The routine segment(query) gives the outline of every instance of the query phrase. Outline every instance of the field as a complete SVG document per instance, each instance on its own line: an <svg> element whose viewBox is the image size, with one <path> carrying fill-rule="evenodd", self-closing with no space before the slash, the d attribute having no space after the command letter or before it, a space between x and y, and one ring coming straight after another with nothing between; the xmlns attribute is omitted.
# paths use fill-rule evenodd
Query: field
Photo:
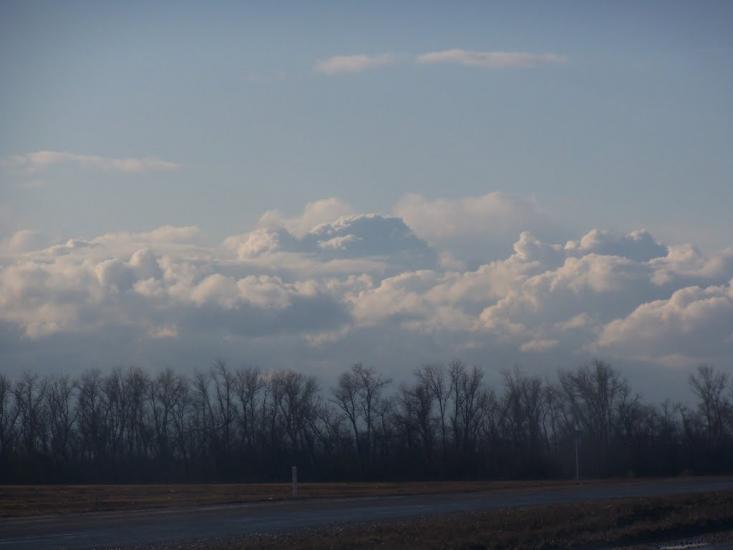
<svg viewBox="0 0 733 550"><path fill-rule="evenodd" d="M0 485L0 517L17 517L54 514L88 512L200 506L292 499L292 489L290 484L158 484L150 485ZM573 484L567 481L507 481L503 482L419 482L395 483L299 483L298 498L324 498L374 496L513 490L537 487L561 487Z"/></svg>
<svg viewBox="0 0 733 550"><path fill-rule="evenodd" d="M733 484L729 478L677 478L671 479L602 480L578 484L569 481L376 483L301 484L299 497L292 498L290 484L132 485L26 485L0 486L0 531L8 542L29 544L35 548L54 548L59 539L93 545L127 544L155 548L197 549L202 548L236 549L315 548L477 548L492 549L605 548L658 542L706 535L733 543ZM239 507L228 504L278 501L278 503ZM382 498L392 495L403 495L400 499ZM123 524L128 532L119 531Z"/></svg>
<svg viewBox="0 0 733 550"><path fill-rule="evenodd" d="M658 548L659 541L697 542L699 535L707 534L706 540L733 541L733 492L676 496L624 499L611 501L456 514L434 518L317 530L292 535L252 537L174 545L180 549L214 548L220 550L241 550L289 548L299 550L318 548L328 549L405 548L446 549L523 549L604 548L633 545L637 548Z"/></svg>

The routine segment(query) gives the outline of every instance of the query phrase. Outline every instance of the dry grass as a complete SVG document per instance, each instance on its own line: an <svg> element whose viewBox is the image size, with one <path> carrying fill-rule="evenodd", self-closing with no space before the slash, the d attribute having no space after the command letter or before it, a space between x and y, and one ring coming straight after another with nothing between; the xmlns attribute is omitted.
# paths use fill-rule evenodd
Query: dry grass
<svg viewBox="0 0 733 550"><path fill-rule="evenodd" d="M733 529L733 493L726 492L664 497L636 498L603 502L501 510L477 513L465 513L417 520L325 529L290 535L264 536L173 545L180 549L212 548L223 550L242 550L287 548L296 550L313 549L419 548L426 549L519 549L606 548L610 546L664 540Z"/></svg>
<svg viewBox="0 0 733 550"><path fill-rule="evenodd" d="M11 517L101 511L127 510L228 504L291 499L291 484L158 484L154 485L8 485L0 486L0 517ZM445 493L507 490L537 487L559 487L568 485L567 481L546 481L524 482L421 482L399 483L304 483L299 485L299 498L323 498Z"/></svg>

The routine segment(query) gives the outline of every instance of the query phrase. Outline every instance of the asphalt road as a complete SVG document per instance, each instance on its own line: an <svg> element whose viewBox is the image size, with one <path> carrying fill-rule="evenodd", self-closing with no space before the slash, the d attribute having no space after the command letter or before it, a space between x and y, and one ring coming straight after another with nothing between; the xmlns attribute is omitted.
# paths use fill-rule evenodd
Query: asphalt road
<svg viewBox="0 0 733 550"><path fill-rule="evenodd" d="M686 479L590 485L564 488L544 488L476 493L335 499L318 499L178 509L93 513L0 520L0 550L12 548L36 549L55 548L103 548L113 546L143 545L205 538L237 536L260 533L279 533L327 526L332 524L401 519L434 514L468 511L478 511L502 508L570 503L626 497L654 496L711 491L733 491L733 480L708 479L694 480Z"/></svg>

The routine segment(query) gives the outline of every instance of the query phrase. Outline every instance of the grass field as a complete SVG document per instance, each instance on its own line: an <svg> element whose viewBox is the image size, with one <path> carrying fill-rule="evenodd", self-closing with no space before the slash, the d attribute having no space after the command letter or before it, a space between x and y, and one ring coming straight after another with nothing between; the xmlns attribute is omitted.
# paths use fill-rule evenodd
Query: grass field
<svg viewBox="0 0 733 550"><path fill-rule="evenodd" d="M257 550L272 550L286 548L297 550L314 549L418 548L425 549L520 549L601 548L634 545L638 548L656 548L660 546L641 544L687 538L713 533L730 543L733 539L733 492L675 496L625 499L594 503L586 503L456 514L434 518L325 529L291 535L250 537L226 540L193 542L174 546L179 549Z"/></svg>
<svg viewBox="0 0 733 550"><path fill-rule="evenodd" d="M284 535L271 535L175 544L180 549L216 548L223 550L243 549L308 548L353 549L369 548L501 549L608 548L612 546L675 539L707 533L717 533L728 541L733 541L733 491L673 496L618 499L601 502L518 508L475 513L461 513L413 520L339 526ZM172 484L164 485L0 485L0 517L30 517L39 515L226 504L291 499L290 484ZM299 498L317 498L489 491L519 491L542 487L559 487L576 485L567 481L467 482L301 484ZM642 480L603 480L592 484L619 483L635 483Z"/></svg>
<svg viewBox="0 0 733 550"><path fill-rule="evenodd" d="M15 517L52 514L194 506L280 500L292 498L291 484L157 484L150 485L0 485L0 517ZM509 490L548 486L561 487L572 483L567 481L507 481L503 482L420 482L398 483L303 483L299 485L298 498L321 498L398 495Z"/></svg>

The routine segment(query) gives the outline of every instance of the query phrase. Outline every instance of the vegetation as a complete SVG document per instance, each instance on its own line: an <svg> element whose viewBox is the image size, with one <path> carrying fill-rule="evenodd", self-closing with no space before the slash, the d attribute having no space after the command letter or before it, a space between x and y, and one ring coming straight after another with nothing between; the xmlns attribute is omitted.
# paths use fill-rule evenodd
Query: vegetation
<svg viewBox="0 0 733 550"><path fill-rule="evenodd" d="M165 508L182 508L194 506L234 504L292 500L292 485L287 483L205 484L102 484L70 485L48 484L41 485L17 484L0 486L0 518L107 511L139 510ZM423 482L299 483L297 499L365 497L506 491L545 488L561 488L575 485L567 481L468 481L436 482Z"/></svg>
<svg viewBox="0 0 733 550"><path fill-rule="evenodd" d="M342 374L333 388L320 390L315 379L295 371L263 372L252 368L233 370L221 362L188 378L169 369L153 376L139 369L88 372L79 377L25 375L14 381L0 374L0 483L30 483L286 481L292 464L298 464L303 481L571 478L575 470L575 439L579 440L581 473L588 477L731 473L733 466L733 391L728 375L703 365L689 379L695 405L645 403L633 392L624 378L610 366L598 361L571 371L560 372L554 383L513 370L505 373L502 387L487 387L482 370L454 362L447 366L426 366L417 370L412 382L397 387L373 369L357 365Z"/></svg>
<svg viewBox="0 0 733 550"><path fill-rule="evenodd" d="M712 493L699 495L626 499L613 501L501 510L476 513L461 513L415 520L323 529L286 535L249 537L215 541L209 540L185 544L177 543L174 548L232 550L289 548L295 550L302 549L417 548L446 550L451 549L534 549L607 548L611 545L625 545L643 542L656 542L708 533L720 533L722 540L730 541L733 527L733 493Z"/></svg>

